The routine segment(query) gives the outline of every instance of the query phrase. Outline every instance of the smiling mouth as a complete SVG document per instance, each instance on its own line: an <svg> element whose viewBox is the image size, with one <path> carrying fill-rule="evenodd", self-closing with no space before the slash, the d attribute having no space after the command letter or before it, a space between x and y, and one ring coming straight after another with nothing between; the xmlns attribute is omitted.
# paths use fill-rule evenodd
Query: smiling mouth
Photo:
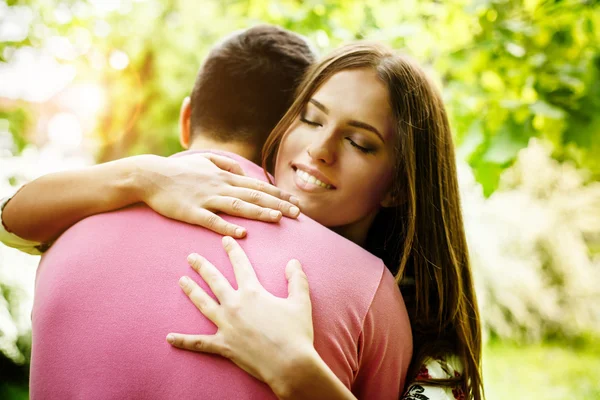
<svg viewBox="0 0 600 400"><path fill-rule="evenodd" d="M292 167L295 172L296 176L305 182L314 185L319 186L326 189L335 189L334 185L327 184L323 182L314 176L305 171L302 170L294 166L295 167Z"/></svg>

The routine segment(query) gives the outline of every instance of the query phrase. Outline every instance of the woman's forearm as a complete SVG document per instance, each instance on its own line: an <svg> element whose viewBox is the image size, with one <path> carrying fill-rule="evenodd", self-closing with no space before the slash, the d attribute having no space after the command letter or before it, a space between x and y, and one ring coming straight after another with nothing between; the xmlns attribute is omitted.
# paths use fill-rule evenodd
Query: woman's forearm
<svg viewBox="0 0 600 400"><path fill-rule="evenodd" d="M353 400L357 399L352 393L338 378L321 358L316 351L313 351L305 357L299 358L290 362L289 373L279 376L270 383L270 386L279 399L305 399Z"/></svg>
<svg viewBox="0 0 600 400"><path fill-rule="evenodd" d="M51 242L76 222L91 215L114 210L142 201L159 214L180 221L205 227L220 234L241 237L245 235L244 229L219 217L217 212L268 222L277 222L283 215L295 218L299 213L299 208L287 200L292 200L290 195L257 179L245 177L239 164L230 158L209 153L182 157L168 158L152 155L135 156L75 171L50 174L34 181L22 188L4 207L2 218L7 230L24 239L45 243Z"/></svg>
<svg viewBox="0 0 600 400"><path fill-rule="evenodd" d="M123 159L78 170L55 173L38 178L25 186L7 203L2 213L2 221L8 230L21 238L44 243L53 241L64 231L77 222L91 215L118 209L141 201L141 194L138 173L140 163L151 162L155 156L144 155Z"/></svg>

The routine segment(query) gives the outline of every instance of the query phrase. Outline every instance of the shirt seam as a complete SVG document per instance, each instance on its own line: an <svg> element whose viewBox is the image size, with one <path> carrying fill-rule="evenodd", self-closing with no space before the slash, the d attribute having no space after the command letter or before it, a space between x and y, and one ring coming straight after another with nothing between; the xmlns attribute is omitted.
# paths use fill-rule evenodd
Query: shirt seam
<svg viewBox="0 0 600 400"><path fill-rule="evenodd" d="M371 298L367 309L362 318L361 324L361 328L357 337L357 344L362 335L364 339L364 332L366 319L373 305L374 300L381 287L384 278L384 274L387 268L381 259L380 261L382 269L380 278L376 288L371 295ZM362 360L362 356L360 358L357 350L357 368L354 374L353 381L355 381L359 373ZM362 348L364 349L364 344ZM364 357L364 350L363 354Z"/></svg>

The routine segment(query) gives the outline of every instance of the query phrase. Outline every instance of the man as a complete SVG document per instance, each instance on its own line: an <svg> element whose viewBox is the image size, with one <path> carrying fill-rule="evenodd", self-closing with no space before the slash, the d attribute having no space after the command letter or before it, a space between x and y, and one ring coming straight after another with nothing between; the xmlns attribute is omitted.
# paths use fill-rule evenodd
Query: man
<svg viewBox="0 0 600 400"><path fill-rule="evenodd" d="M233 273L220 244L221 236L205 229L164 218L143 205L86 218L68 229L44 255L38 271L34 309L31 384L31 398L270 398L274 396L269 387L253 378L227 360L217 357L178 350L165 343L165 334L169 332L214 334L216 328L198 312L176 285L178 278L190 271L185 260L189 253L196 252L206 257L232 282ZM277 296L286 296L286 282L283 269L289 259L300 257L311 286L316 349L337 377L359 397L387 398L400 390L411 356L411 336L405 309L394 282L382 262L352 243L305 217L297 219L282 219L279 224L265 224L258 221L243 221L250 234L241 243L253 264L264 287ZM312 58L308 49L295 35L274 27L257 27L231 37L212 51L199 74L190 100L184 100L180 123L182 143L194 150L208 149L242 153L247 159L228 153L221 153L238 161L248 176L264 180L262 169L247 160L257 160L262 142L290 103L296 83ZM7 229L29 239L36 239L19 228L28 197L44 204L44 190L37 190L34 182L8 202L2 217ZM53 203L51 220L61 204ZM227 217L230 222L239 222L237 218ZM178 157L191 157L187 152Z"/></svg>

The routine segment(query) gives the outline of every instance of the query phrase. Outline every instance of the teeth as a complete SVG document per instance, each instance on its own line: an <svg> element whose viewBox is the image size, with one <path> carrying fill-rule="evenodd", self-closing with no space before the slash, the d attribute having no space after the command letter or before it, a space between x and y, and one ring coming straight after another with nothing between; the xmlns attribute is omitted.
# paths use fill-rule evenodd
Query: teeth
<svg viewBox="0 0 600 400"><path fill-rule="evenodd" d="M311 175L306 172L299 169L296 169L296 173L300 178L306 182L323 187L323 188L330 189L332 188L332 186L328 184L326 184L315 177Z"/></svg>

